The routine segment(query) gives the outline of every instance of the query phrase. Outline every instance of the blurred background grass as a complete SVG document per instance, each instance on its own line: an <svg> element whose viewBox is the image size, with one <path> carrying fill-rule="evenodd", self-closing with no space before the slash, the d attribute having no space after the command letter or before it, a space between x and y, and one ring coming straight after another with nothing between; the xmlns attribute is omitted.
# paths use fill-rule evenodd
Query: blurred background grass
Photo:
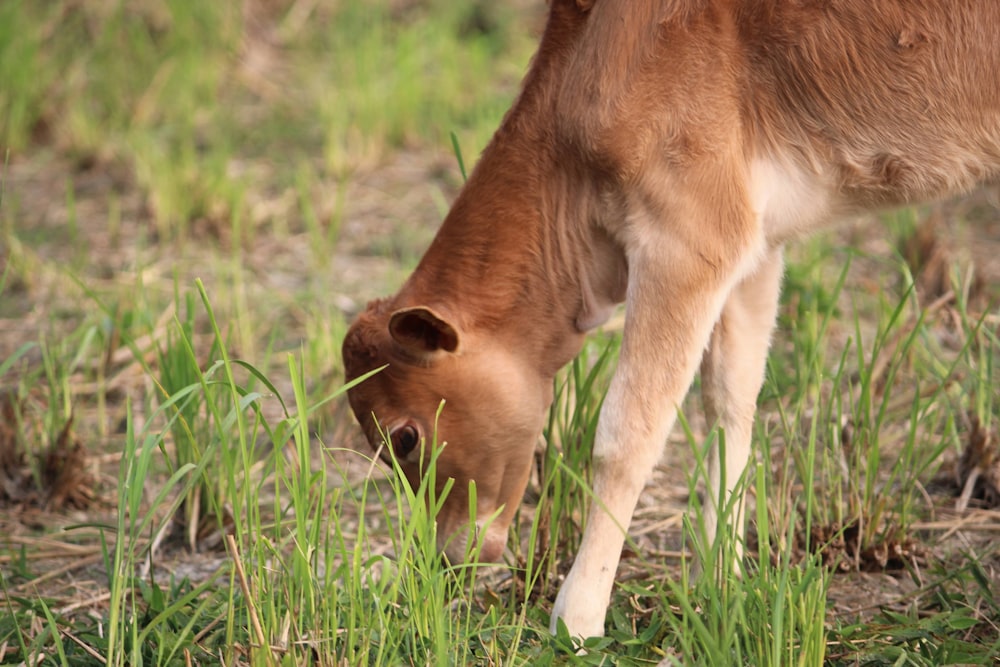
<svg viewBox="0 0 1000 667"><path fill-rule="evenodd" d="M102 168L112 163L124 167L142 190L160 235L183 236L198 218L225 219L241 213L245 188L289 186L307 162L318 177L345 178L360 169L370 169L396 148L443 146L453 130L469 152L479 153L512 99L533 44L524 13L511 3L389 2L330 2L279 0L198 3L143 0L125 3L96 0L39 3L28 0L9 0L0 9L0 143L15 162L43 149L68 158L79 168ZM268 183L258 183L245 167L261 160L268 165Z"/></svg>

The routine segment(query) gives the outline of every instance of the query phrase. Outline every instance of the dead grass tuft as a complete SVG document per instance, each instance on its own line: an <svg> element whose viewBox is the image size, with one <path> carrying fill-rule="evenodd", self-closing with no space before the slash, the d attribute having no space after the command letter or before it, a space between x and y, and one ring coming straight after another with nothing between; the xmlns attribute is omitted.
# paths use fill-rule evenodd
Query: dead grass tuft
<svg viewBox="0 0 1000 667"><path fill-rule="evenodd" d="M22 401L12 393L0 394L0 507L6 508L59 510L68 508L87 509L94 502L94 477L87 464L87 451L74 432L72 415L66 422L53 442L46 450L34 454L24 446L27 434L38 432L37 424L32 423L30 415L25 414Z"/></svg>
<svg viewBox="0 0 1000 667"><path fill-rule="evenodd" d="M926 549L920 543L905 536L888 538L866 543L863 527L857 520L844 526L832 525L812 527L812 539L813 551L819 554L823 563L841 572L890 572L904 570L925 564L926 558ZM796 549L801 552L805 549L805 545L799 544Z"/></svg>
<svg viewBox="0 0 1000 667"><path fill-rule="evenodd" d="M961 490L957 506L958 511L964 511L972 500L980 501L982 507L993 509L1000 508L1000 443L995 432L983 426L977 416L970 417L971 426L964 450L955 468L955 478L956 488Z"/></svg>
<svg viewBox="0 0 1000 667"><path fill-rule="evenodd" d="M912 233L901 238L898 243L898 250L906 262L916 282L916 288L922 303L932 304L951 295L953 287L951 271L956 264L956 254L952 247L954 235L947 230L941 211L937 209L917 225ZM974 271L965 296L968 303L979 303L986 292L986 282L982 274Z"/></svg>

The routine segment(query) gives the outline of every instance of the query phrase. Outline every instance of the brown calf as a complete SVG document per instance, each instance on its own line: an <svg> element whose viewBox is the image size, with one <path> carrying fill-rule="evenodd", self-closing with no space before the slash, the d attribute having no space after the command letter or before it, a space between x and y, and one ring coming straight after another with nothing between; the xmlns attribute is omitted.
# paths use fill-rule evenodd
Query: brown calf
<svg viewBox="0 0 1000 667"><path fill-rule="evenodd" d="M438 484L450 476L458 482L437 520L447 554L462 557L468 510L468 482L476 481L479 520L498 514L478 538L484 559L500 558L513 512L524 491L535 445L552 398L552 376L580 350L584 333L603 321L617 302L627 303L621 356L600 419L594 452L596 496L579 553L556 601L552 623L563 617L573 635L600 635L626 526L700 363L707 416L725 430L727 492L731 491L749 456L751 428L780 290L783 244L843 215L957 192L1000 175L1000 1L981 0L552 0L547 27L521 92L413 275L394 297L372 303L350 330L343 347L348 378L388 363L388 368L349 392L352 408L374 446L380 443L374 418L387 430L407 476L416 475L421 438L431 438L440 402ZM715 498L723 473L714 454L709 463L709 498ZM709 502L706 531L714 535L716 513Z"/></svg>

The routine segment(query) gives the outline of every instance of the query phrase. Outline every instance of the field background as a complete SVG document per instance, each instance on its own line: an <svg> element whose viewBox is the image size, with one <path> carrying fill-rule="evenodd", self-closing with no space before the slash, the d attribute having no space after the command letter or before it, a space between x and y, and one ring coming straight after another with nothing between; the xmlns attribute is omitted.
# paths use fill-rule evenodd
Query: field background
<svg viewBox="0 0 1000 667"><path fill-rule="evenodd" d="M463 181L456 145L470 167L514 98L543 24L545 3L425 0L63 1L3 0L0 11L0 664L527 665L562 664L996 664L999 645L1000 370L1000 193L995 186L953 201L854 222L792 249L781 314L758 423L756 463L748 473L751 559L732 565L730 540L720 538L705 555L721 563L712 576L691 578L688 501L698 502L701 453L714 438L693 392L630 530L605 639L580 643L546 632L553 597L573 555L587 497L587 448L617 342L613 323L557 382L557 403L504 567L448 568L435 555L424 489L410 490L372 460L343 401L339 346L347 325L368 299L392 292L415 265Z"/></svg>

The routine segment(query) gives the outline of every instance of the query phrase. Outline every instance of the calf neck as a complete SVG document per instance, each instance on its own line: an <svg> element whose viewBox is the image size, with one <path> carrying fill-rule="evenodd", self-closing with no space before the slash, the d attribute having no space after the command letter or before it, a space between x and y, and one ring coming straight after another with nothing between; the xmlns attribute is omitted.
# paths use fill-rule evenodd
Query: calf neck
<svg viewBox="0 0 1000 667"><path fill-rule="evenodd" d="M776 312L784 243L846 214L942 196L997 177L1000 172L1000 4L991 0L552 0L547 28L521 91L414 273L395 296L371 303L349 330L342 350L348 379L385 365L385 369L349 391L351 405L371 444L379 446L384 431L406 477L416 479L432 435L440 445L436 483L456 482L438 517L442 546L451 558L462 558L472 534L484 560L501 557L509 524L527 483L534 448L550 404L553 374L579 351L584 335L624 300L626 317L620 357L600 418L594 450L596 497L576 560L552 611L576 635L600 635L624 535L641 492L699 365L706 413L726 433L725 471L710 454L708 499L730 494L749 457L752 422ZM478 530L467 530L470 482L476 484ZM706 509L705 534L714 535L717 513L711 501ZM742 511L736 511L735 532L741 535Z"/></svg>

